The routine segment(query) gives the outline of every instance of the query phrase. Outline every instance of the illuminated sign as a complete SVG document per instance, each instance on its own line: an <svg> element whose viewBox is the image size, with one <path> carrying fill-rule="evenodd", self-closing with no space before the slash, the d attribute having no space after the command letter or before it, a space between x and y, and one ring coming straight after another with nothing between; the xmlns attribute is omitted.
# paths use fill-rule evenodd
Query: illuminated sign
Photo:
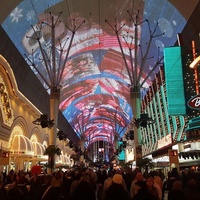
<svg viewBox="0 0 200 200"><path fill-rule="evenodd" d="M125 151L123 147L122 148L123 142L119 141L121 142L118 142L119 148L121 146L119 153L118 157L119 155L119 159L120 161L125 160Z"/></svg>
<svg viewBox="0 0 200 200"><path fill-rule="evenodd" d="M12 110L10 101L9 94L7 90L7 88L4 82L2 77L0 75L0 107L3 118L3 123L8 126L11 127L11 126L13 122L14 117L13 116L13 110Z"/></svg>
<svg viewBox="0 0 200 200"><path fill-rule="evenodd" d="M190 99L187 104L190 108L196 109L200 109L200 94L199 94L195 96Z"/></svg>
<svg viewBox="0 0 200 200"><path fill-rule="evenodd" d="M2 157L4 158L8 158L9 156L9 152L3 152Z"/></svg>
<svg viewBox="0 0 200 200"><path fill-rule="evenodd" d="M180 47L169 47L164 49L164 62L165 72L166 90L168 106L168 111L169 115L185 115L186 113L185 91L184 87L183 72L183 67L185 63L184 56L183 57L184 50ZM177 94L178 91L178 96Z"/></svg>
<svg viewBox="0 0 200 200"><path fill-rule="evenodd" d="M9 152L3 151L2 153L0 150L1 154L0 152L0 157L4 158L8 158L9 156Z"/></svg>
<svg viewBox="0 0 200 200"><path fill-rule="evenodd" d="M200 129L194 129L186 131L186 136L187 140L195 140L200 139Z"/></svg>
<svg viewBox="0 0 200 200"><path fill-rule="evenodd" d="M8 151L6 151L0 150L0 165L8 165L9 163L10 152Z"/></svg>
<svg viewBox="0 0 200 200"><path fill-rule="evenodd" d="M178 154L177 150L174 150L170 151L170 156L177 156Z"/></svg>
<svg viewBox="0 0 200 200"><path fill-rule="evenodd" d="M169 162L157 162L156 165L158 167L168 167L169 166Z"/></svg>
<svg viewBox="0 0 200 200"><path fill-rule="evenodd" d="M174 167L178 167L179 163L178 152L177 150L169 149L168 152L170 166L171 169L174 165Z"/></svg>
<svg viewBox="0 0 200 200"><path fill-rule="evenodd" d="M172 143L172 141L171 134L168 134L168 135L158 140L157 150L158 149L159 149Z"/></svg>

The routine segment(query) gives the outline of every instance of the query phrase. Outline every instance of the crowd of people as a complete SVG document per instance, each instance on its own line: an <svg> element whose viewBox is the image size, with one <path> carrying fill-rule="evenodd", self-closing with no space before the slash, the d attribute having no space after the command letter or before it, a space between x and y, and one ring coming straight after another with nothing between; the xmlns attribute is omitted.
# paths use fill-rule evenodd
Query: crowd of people
<svg viewBox="0 0 200 200"><path fill-rule="evenodd" d="M196 200L200 200L200 172L183 172L179 173L175 168L169 172L168 177L164 177L163 174L159 174L158 171L151 171L147 174L142 172L139 168L133 170L129 168L125 170L120 169L100 169L95 171L91 168L79 168L77 169L71 169L66 171L58 170L50 174L45 173L41 174L34 174L27 172L20 171L17 173L12 170L6 175L0 177L0 199L3 200L114 200L166 200L190 200L188 199ZM169 196L165 196L166 192Z"/></svg>

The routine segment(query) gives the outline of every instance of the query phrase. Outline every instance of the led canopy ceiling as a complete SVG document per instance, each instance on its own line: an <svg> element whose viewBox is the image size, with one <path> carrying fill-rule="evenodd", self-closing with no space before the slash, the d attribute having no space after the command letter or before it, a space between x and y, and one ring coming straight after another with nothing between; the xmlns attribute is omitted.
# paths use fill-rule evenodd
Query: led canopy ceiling
<svg viewBox="0 0 200 200"><path fill-rule="evenodd" d="M178 33L182 31L186 21L169 1L165 0L156 0L140 1L128 0L124 1L116 0L51 0L46 1L30 0L24 0L10 13L3 23L2 26L41 82L47 90L49 81L45 67L40 45L47 50L47 55L51 50L51 25L52 18L55 24L54 44L55 48L56 73L61 75L60 80L61 95L59 107L66 119L71 125L78 136L85 136L87 139L86 146L96 141L105 141L112 143L115 135L123 136L134 115L131 105L130 92L131 81L134 77L132 66L136 73L141 73L141 81L145 82L142 87L141 94L148 88L157 70L153 68L156 62L162 58L164 47L174 45ZM141 72L140 71L143 54L149 47L149 55L145 57L146 62ZM137 54L138 66L133 65L135 58ZM153 31L159 37L150 38ZM59 73L60 67L64 64L62 73ZM152 40L151 47L147 46L149 40ZM138 52L134 53L136 44L138 47ZM30 60L34 63L35 67L31 65ZM46 56L50 58L51 54ZM39 38L39 44L37 38Z"/></svg>

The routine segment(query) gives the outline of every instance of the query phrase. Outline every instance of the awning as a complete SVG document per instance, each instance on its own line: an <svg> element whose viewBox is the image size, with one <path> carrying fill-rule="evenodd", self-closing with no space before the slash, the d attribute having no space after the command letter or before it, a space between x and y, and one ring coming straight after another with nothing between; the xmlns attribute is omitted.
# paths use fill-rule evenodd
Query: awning
<svg viewBox="0 0 200 200"><path fill-rule="evenodd" d="M13 139L10 152L12 153L10 154L18 154L18 156L22 155L27 156L32 156L34 155L33 146L30 140L25 136L21 134L15 134Z"/></svg>
<svg viewBox="0 0 200 200"><path fill-rule="evenodd" d="M34 156L41 157L39 156L44 156L44 153L45 149L44 145L40 144L42 143L36 142L32 142L34 154Z"/></svg>

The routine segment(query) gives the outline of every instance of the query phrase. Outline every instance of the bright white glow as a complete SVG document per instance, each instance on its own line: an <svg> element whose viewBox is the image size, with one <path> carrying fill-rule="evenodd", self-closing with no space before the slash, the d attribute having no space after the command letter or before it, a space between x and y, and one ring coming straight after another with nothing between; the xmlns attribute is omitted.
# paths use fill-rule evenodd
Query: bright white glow
<svg viewBox="0 0 200 200"><path fill-rule="evenodd" d="M174 145L172 147L173 150L178 150L179 148L178 149L178 144Z"/></svg>
<svg viewBox="0 0 200 200"><path fill-rule="evenodd" d="M31 141L27 137L22 134L23 132L23 131L20 126L16 126L13 130L13 133L11 133L15 136L12 137L12 141L11 150L10 148L11 153L16 154L33 155L34 155L33 147ZM17 131L18 130L20 131Z"/></svg>
<svg viewBox="0 0 200 200"><path fill-rule="evenodd" d="M162 156L164 157L155 158L154 157L153 162L169 162L169 156Z"/></svg>
<svg viewBox="0 0 200 200"><path fill-rule="evenodd" d="M34 156L44 156L45 147L40 143L35 141L36 142L32 142L34 154Z"/></svg>
<svg viewBox="0 0 200 200"><path fill-rule="evenodd" d="M12 12L10 15L12 19L12 22L19 22L19 19L24 16L21 14L22 10L23 9L19 9L17 6Z"/></svg>
<svg viewBox="0 0 200 200"><path fill-rule="evenodd" d="M132 148L130 149L126 149L126 162L133 161L134 159L134 149Z"/></svg>
<svg viewBox="0 0 200 200"><path fill-rule="evenodd" d="M199 56L194 60L193 61L189 66L189 67L193 69L197 67L197 66L200 62L200 56Z"/></svg>

